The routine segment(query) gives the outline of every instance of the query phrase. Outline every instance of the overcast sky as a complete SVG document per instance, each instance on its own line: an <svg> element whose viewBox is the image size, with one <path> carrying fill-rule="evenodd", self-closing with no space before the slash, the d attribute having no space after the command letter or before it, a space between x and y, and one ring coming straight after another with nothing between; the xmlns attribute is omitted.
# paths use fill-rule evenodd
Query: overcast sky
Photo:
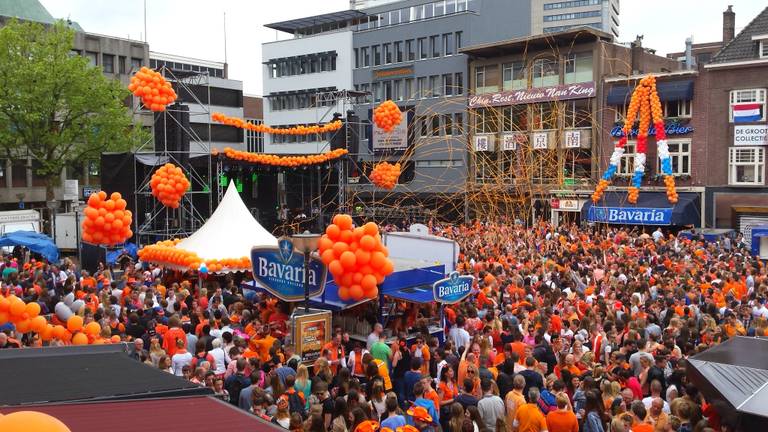
<svg viewBox="0 0 768 432"><path fill-rule="evenodd" d="M230 78L244 81L245 94L258 95L262 93L261 43L287 37L269 29L263 28L264 24L347 9L350 3L346 0L147 0L147 32L150 49L154 51L224 62L224 13L226 13L227 47ZM722 13L730 3L734 5L737 33L753 19L767 4L763 0L621 0L620 41L632 41L637 34L644 34L643 46L654 48L661 54L683 50L685 38L692 35L695 43L721 40L722 34ZM144 0L95 1L91 0L40 0L54 17L71 19L78 22L87 32L137 39L144 38Z"/></svg>

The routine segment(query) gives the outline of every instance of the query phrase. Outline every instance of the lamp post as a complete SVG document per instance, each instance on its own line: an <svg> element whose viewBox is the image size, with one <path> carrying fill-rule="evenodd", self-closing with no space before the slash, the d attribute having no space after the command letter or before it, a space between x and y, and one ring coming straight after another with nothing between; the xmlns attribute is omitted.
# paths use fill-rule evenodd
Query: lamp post
<svg viewBox="0 0 768 432"><path fill-rule="evenodd" d="M304 292L305 296L304 301L304 310L305 314L309 314L309 280L308 276L311 253L317 249L321 235L307 231L303 233L291 235L291 239L295 249L303 253L304 257Z"/></svg>

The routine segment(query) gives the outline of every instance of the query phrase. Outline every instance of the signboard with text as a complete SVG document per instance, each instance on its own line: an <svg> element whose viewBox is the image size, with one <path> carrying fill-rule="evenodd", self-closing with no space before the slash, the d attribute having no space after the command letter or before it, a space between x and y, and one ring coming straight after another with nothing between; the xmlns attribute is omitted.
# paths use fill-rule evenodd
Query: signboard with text
<svg viewBox="0 0 768 432"><path fill-rule="evenodd" d="M331 311L324 311L307 315L294 316L293 321L295 351L301 358L303 362L313 362L319 358L322 352L323 347L330 341L332 329L331 324Z"/></svg>
<svg viewBox="0 0 768 432"><path fill-rule="evenodd" d="M693 127L687 124L682 124L676 122L672 123L665 123L665 133L667 136L676 135L685 135L694 131ZM615 137L619 137L623 136L622 125L616 125L611 130L611 135ZM639 127L633 127L630 131L628 137L633 138L639 134ZM656 131L655 127L652 123L648 131L648 136L656 136Z"/></svg>
<svg viewBox="0 0 768 432"><path fill-rule="evenodd" d="M294 250L292 242L287 239L280 239L277 247L254 247L251 251L252 270L254 279L270 293L286 302L303 301L305 296L304 285L305 270L304 265L304 254ZM310 297L321 295L325 288L327 273L327 268L320 259L314 256L310 258L307 274Z"/></svg>
<svg viewBox="0 0 768 432"><path fill-rule="evenodd" d="M527 142L527 133L516 133L506 134L502 136L502 143L503 145L502 150L508 151L512 151L517 150L519 146Z"/></svg>
<svg viewBox="0 0 768 432"><path fill-rule="evenodd" d="M550 101L589 98L596 96L596 89L595 82L584 82L571 84L507 91L485 94L470 96L467 107L472 108L491 106L500 106L520 104L525 104Z"/></svg>
<svg viewBox="0 0 768 432"><path fill-rule="evenodd" d="M466 298L471 292L474 280L474 276L460 276L458 272L452 272L447 278L436 281L433 285L433 294L436 302L446 304L454 304L460 302Z"/></svg>
<svg viewBox="0 0 768 432"><path fill-rule="evenodd" d="M673 208L644 208L622 207L599 207L593 206L588 208L588 221L593 222L616 224L649 225L670 225L672 216Z"/></svg>
<svg viewBox="0 0 768 432"><path fill-rule="evenodd" d="M550 135L546 132L540 132L538 133L533 133L533 141L532 145L533 149L540 150L546 150L548 147L548 137Z"/></svg>
<svg viewBox="0 0 768 432"><path fill-rule="evenodd" d="M564 136L565 144L565 148L580 148L581 144L581 131L565 131L565 138Z"/></svg>
<svg viewBox="0 0 768 432"><path fill-rule="evenodd" d="M759 146L768 145L768 125L738 125L734 127L734 139L733 146Z"/></svg>
<svg viewBox="0 0 768 432"><path fill-rule="evenodd" d="M374 126L372 129L372 148L374 152L385 151L403 151L407 149L408 145L408 113L403 111L401 121L390 134Z"/></svg>

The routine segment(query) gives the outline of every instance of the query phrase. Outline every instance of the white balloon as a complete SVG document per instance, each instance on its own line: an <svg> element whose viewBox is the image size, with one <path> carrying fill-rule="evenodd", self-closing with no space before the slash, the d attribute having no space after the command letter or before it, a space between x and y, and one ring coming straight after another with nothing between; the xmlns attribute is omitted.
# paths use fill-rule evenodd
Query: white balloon
<svg viewBox="0 0 768 432"><path fill-rule="evenodd" d="M55 306L55 314L61 321L66 322L73 314L69 306L62 302L58 302Z"/></svg>
<svg viewBox="0 0 768 432"><path fill-rule="evenodd" d="M75 299L74 293L68 293L63 299L64 304L68 306L71 306Z"/></svg>
<svg viewBox="0 0 768 432"><path fill-rule="evenodd" d="M85 306L85 302L82 300L76 300L78 301L74 301L69 307L73 313L77 313Z"/></svg>

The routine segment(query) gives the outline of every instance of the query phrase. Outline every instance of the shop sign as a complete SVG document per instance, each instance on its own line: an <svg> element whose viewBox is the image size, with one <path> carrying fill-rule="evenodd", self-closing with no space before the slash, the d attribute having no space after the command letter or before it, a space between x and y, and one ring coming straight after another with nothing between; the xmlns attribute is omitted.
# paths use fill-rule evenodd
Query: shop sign
<svg viewBox="0 0 768 432"><path fill-rule="evenodd" d="M768 145L768 125L751 125L749 126L744 125L740 126L734 126L734 146L745 146Z"/></svg>
<svg viewBox="0 0 768 432"><path fill-rule="evenodd" d="M87 200L93 193L97 193L101 190L100 187L90 186L83 186L82 190L82 194L83 198Z"/></svg>
<svg viewBox="0 0 768 432"><path fill-rule="evenodd" d="M517 90L470 96L467 107L472 108L491 106L500 106L520 104L525 104L549 101L589 98L596 96L596 88L594 82L579 83Z"/></svg>
<svg viewBox="0 0 768 432"><path fill-rule="evenodd" d="M386 132L377 127L373 127L372 136L372 147L375 152L382 151L403 151L407 149L408 143L408 117L407 113L403 113L401 122L395 127L391 133Z"/></svg>
<svg viewBox="0 0 768 432"><path fill-rule="evenodd" d="M492 136L488 135L479 135L474 137L475 151L482 152L493 151L492 142Z"/></svg>
<svg viewBox="0 0 768 432"><path fill-rule="evenodd" d="M287 302L304 300L304 254L294 250L292 242L284 238L279 240L278 247L254 247L251 251L252 270L254 279L271 294ZM307 277L309 286L310 297L320 295L324 292L327 276L327 268L320 259L313 256L309 262Z"/></svg>
<svg viewBox="0 0 768 432"><path fill-rule="evenodd" d="M454 304L460 302L466 298L471 292L474 280L474 276L460 276L458 272L451 272L448 278L436 281L433 285L433 294L436 302L446 304Z"/></svg>
<svg viewBox="0 0 768 432"><path fill-rule="evenodd" d="M579 210L579 201L576 199L566 199L552 198L550 203L551 208L555 209L566 210Z"/></svg>
<svg viewBox="0 0 768 432"><path fill-rule="evenodd" d="M548 132L541 132L539 133L533 133L533 146L532 144L533 149L544 150L548 148Z"/></svg>
<svg viewBox="0 0 768 432"><path fill-rule="evenodd" d="M565 131L565 148L580 148L581 144L581 131Z"/></svg>
<svg viewBox="0 0 768 432"><path fill-rule="evenodd" d="M528 138L526 133L515 133L502 135L502 150L507 151L514 151L518 149L518 145L524 144Z"/></svg>
<svg viewBox="0 0 768 432"><path fill-rule="evenodd" d="M687 125L682 125L678 123L665 124L665 132L667 136L674 135L684 135L694 131L694 127ZM615 137L619 137L623 136L622 125L616 125L611 130L611 135ZM635 127L630 130L629 137L630 138L636 137L639 132L639 128ZM651 125L648 132L648 136L656 136L656 131L655 126Z"/></svg>
<svg viewBox="0 0 768 432"><path fill-rule="evenodd" d="M313 362L320 357L323 347L330 341L331 331L331 311L294 317L294 327L295 333L294 337L295 351L301 358L303 362Z"/></svg>
<svg viewBox="0 0 768 432"><path fill-rule="evenodd" d="M389 79L398 78L410 77L414 75L414 66L408 66L406 67L402 67L383 69L373 71L373 80Z"/></svg>
<svg viewBox="0 0 768 432"><path fill-rule="evenodd" d="M597 222L617 224L644 225L671 225L672 208L649 208L615 207L597 207L593 206L588 209L588 220L592 222Z"/></svg>

